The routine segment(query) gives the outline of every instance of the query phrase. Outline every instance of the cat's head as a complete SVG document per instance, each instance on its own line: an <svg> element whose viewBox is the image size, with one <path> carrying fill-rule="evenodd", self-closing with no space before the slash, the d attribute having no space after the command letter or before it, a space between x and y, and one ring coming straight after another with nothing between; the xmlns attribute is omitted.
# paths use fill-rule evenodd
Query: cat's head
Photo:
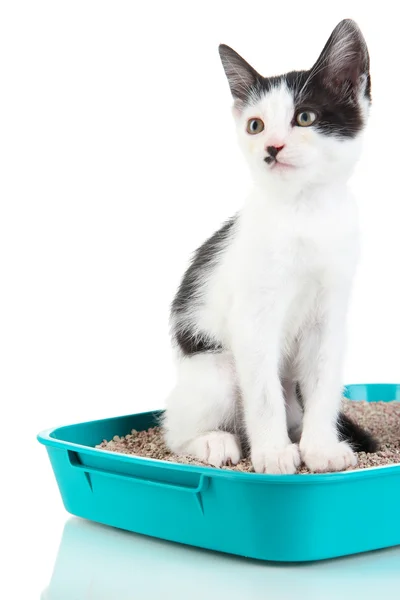
<svg viewBox="0 0 400 600"><path fill-rule="evenodd" d="M365 41L357 25L351 20L344 20L337 25L313 67L307 71L297 71L274 77L263 77L232 49L224 45L219 48L221 58L234 100L233 111L236 123L240 145L257 180L262 182L291 184L297 187L309 184L327 183L349 177L360 153L360 138L366 123L370 101L369 55Z"/></svg>

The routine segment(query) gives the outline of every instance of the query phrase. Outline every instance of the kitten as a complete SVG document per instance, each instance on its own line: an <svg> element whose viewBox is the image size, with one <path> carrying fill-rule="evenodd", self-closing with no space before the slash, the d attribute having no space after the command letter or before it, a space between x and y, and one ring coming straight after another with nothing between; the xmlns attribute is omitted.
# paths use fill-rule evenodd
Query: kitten
<svg viewBox="0 0 400 600"><path fill-rule="evenodd" d="M171 451L191 455L218 467L229 462L237 464L247 444L256 473L293 474L302 460L314 472L337 471L356 464L356 457L348 441L341 441L341 436L361 440L359 447L373 448L375 443L363 430L349 428L348 420L339 415L342 386L342 364L347 306L358 254L357 210L346 185L359 156L370 103L369 55L363 36L353 20L344 20L336 27L312 69L265 79L230 47L221 44L219 51L234 101L233 110L239 143L251 170L255 185L243 209L198 249L182 281L172 305L171 325L178 362L178 384L169 396L163 424L166 442ZM297 388L301 390L302 403L298 398Z"/></svg>

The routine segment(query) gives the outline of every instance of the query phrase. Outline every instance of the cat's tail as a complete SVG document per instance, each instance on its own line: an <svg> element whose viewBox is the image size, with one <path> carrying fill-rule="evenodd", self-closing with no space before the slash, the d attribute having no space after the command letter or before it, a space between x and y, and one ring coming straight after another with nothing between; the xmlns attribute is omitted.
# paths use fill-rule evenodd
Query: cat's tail
<svg viewBox="0 0 400 600"><path fill-rule="evenodd" d="M339 413L337 424L340 436L343 441L347 441L355 452L362 452L373 453L379 451L379 445L377 440L372 435L372 434L360 426L347 416L343 412Z"/></svg>
<svg viewBox="0 0 400 600"><path fill-rule="evenodd" d="M355 452L362 452L373 453L379 451L379 443L372 435L372 434L353 421L352 419L342 412L340 412L338 417L337 424L338 430L341 440L349 443ZM301 407L303 407L303 401L299 384L296 384L296 394Z"/></svg>

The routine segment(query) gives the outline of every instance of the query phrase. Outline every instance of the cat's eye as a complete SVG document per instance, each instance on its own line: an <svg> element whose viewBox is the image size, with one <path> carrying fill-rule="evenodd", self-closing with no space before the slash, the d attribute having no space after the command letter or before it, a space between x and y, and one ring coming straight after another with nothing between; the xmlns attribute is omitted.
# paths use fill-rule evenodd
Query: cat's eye
<svg viewBox="0 0 400 600"><path fill-rule="evenodd" d="M296 121L299 126L303 127L307 127L313 124L315 121L317 117L316 113L312 111L301 111L297 113L296 117Z"/></svg>
<svg viewBox="0 0 400 600"><path fill-rule="evenodd" d="M257 134L263 131L264 129L264 123L261 119L257 118L253 118L248 120L247 125L247 133L252 134L252 135Z"/></svg>

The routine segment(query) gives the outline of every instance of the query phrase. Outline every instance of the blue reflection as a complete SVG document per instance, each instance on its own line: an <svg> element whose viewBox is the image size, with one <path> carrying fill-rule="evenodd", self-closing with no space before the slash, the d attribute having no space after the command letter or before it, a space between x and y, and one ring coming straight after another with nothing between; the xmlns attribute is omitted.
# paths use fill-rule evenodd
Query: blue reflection
<svg viewBox="0 0 400 600"><path fill-rule="evenodd" d="M396 598L400 596L400 547L328 561L302 564L282 564L257 562L160 541L73 518L66 522L51 582L43 593L42 600L129 600L137 599L146 600L172 599L177 600L251 600L255 599L288 600L347 600Z"/></svg>

